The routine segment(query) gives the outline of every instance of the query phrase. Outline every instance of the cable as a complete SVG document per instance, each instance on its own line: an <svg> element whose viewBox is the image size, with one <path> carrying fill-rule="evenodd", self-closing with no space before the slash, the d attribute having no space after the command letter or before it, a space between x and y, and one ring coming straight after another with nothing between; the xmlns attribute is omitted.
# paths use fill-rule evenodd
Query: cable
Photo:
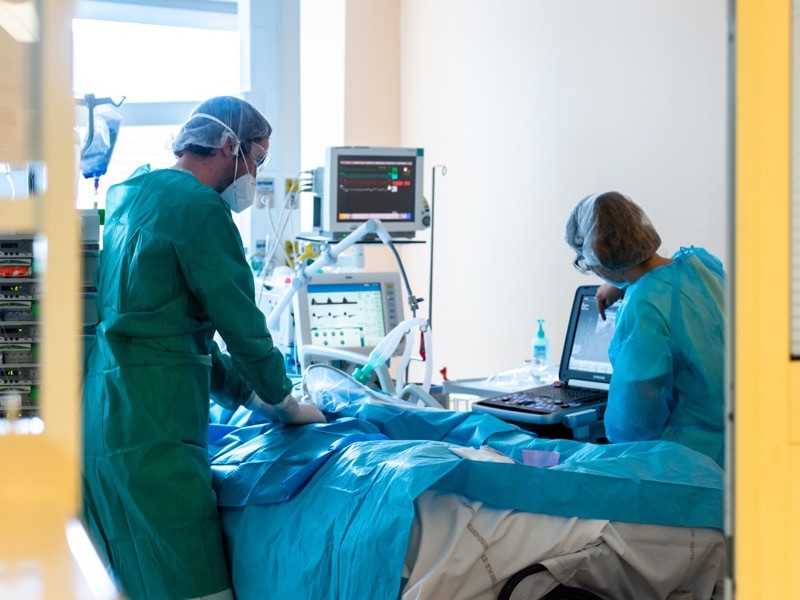
<svg viewBox="0 0 800 600"><path fill-rule="evenodd" d="M272 218L271 210L267 215L268 221L272 231L272 235L269 248L265 250L265 255L267 258L264 262L262 269L267 269L270 264L275 253L280 244L280 240L282 236L284 227L283 223L284 221L285 209L282 209L279 220L279 225L276 227Z"/></svg>
<svg viewBox="0 0 800 600"><path fill-rule="evenodd" d="M398 264L402 278L408 294L408 303L413 317L416 317L416 313L418 308L418 300L413 293L402 261L393 243L387 244L393 253L396 261Z"/></svg>
<svg viewBox="0 0 800 600"><path fill-rule="evenodd" d="M270 240L270 244L269 248L265 248L265 254L261 269L257 275L258 278L261 278L261 286L259 290L258 303L260 304L265 286L266 278L271 269L270 268L273 258L282 237L285 226L283 222L283 217L285 210L281 212L281 217L279 221L279 226L276 228L272 218L271 209L267 206L267 221L272 233Z"/></svg>
<svg viewBox="0 0 800 600"><path fill-rule="evenodd" d="M272 232L267 231L267 238L271 232L270 245L265 250L265 256L261 269L257 275L261 280L261 285L259 291L258 301L260 304L265 286L266 277L271 271L271 265L276 253L280 249L285 261L291 265L294 258L287 253L282 242L287 225L291 225L292 241L294 245L294 230L292 220L292 211L297 195L301 192L310 190L310 180L303 181L303 175L310 175L310 171L301 171L291 182L289 189L284 201L277 227L274 222L271 208L267 205L267 223ZM299 184L303 182L302 190Z"/></svg>
<svg viewBox="0 0 800 600"><path fill-rule="evenodd" d="M283 236L283 232L286 226L286 220L283 218L286 213L285 208L282 213L278 228L276 230L271 215L268 211L268 219L273 230L273 239L269 249L265 254L264 262L258 277L261 277L262 283L259 293L258 303L260 304L265 286L265 281L269 270L269 266L272 262L273 258ZM285 257L285 251L282 251Z"/></svg>
<svg viewBox="0 0 800 600"><path fill-rule="evenodd" d="M291 212L288 221L289 225L290 241L290 246L292 250L291 255L291 263L294 268L297 268L298 261L300 253L299 248L299 241L296 240L296 235L294 229L294 220L295 219L291 218Z"/></svg>
<svg viewBox="0 0 800 600"><path fill-rule="evenodd" d="M4 167L5 175L8 181L11 192L10 200L14 200L16 195L16 190L11 175L11 168L10 163L3 163Z"/></svg>
<svg viewBox="0 0 800 600"><path fill-rule="evenodd" d="M300 171L295 178L291 180L289 190L285 198L277 230L270 217L270 224L273 229L273 234L275 237L275 242L270 257L270 262L274 252L278 249L274 246L280 245L287 225L291 220L291 213L296 202L298 194L305 191L310 191L310 179L303 176L310 175L311 171ZM287 261L292 260L282 248L282 252ZM265 266L269 264L269 261L265 261ZM291 239L294 241L294 234Z"/></svg>
<svg viewBox="0 0 800 600"><path fill-rule="evenodd" d="M398 252L394 244L391 241L387 244L394 255L394 256L400 270L401 275L408 294L407 300L412 314L412 318L416 318L416 314L418 307L418 300L412 290L402 261ZM409 381L410 363L407 363L405 369L405 381ZM429 319L428 322L430 324Z"/></svg>
<svg viewBox="0 0 800 600"><path fill-rule="evenodd" d="M289 213L288 224L290 233L289 238L291 250L291 255L289 259L294 268L298 268L298 259L301 254L297 237L294 226L293 212L297 207L299 200L299 195L305 192L309 192L313 191L313 180L311 175L311 171L302 171L294 180L290 188L290 193L287 197L285 205Z"/></svg>

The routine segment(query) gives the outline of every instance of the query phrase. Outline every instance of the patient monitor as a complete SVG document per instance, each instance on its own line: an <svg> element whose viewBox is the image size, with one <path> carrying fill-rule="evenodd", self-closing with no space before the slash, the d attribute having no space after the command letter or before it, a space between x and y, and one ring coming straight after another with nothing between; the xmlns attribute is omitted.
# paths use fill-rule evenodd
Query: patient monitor
<svg viewBox="0 0 800 600"><path fill-rule="evenodd" d="M375 273L355 272L351 273L325 273L315 275L310 282L298 291L294 299L294 307L296 343L299 349L310 346L321 349L348 351L366 355L403 319L402 297L399 274L391 272ZM395 354L402 353L402 343Z"/></svg>
<svg viewBox="0 0 800 600"><path fill-rule="evenodd" d="M430 210L422 195L423 183L423 148L359 147L332 147L327 149L325 167L317 169L314 176L315 199L313 224L315 233L337 240L345 238L368 219L378 219L393 238L414 237L416 232L430 226Z"/></svg>

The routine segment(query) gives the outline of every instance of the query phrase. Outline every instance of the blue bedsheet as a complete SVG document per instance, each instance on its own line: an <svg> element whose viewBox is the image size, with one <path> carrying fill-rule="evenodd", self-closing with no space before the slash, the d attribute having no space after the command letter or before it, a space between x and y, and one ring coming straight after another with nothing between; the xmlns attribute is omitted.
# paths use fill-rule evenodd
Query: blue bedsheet
<svg viewBox="0 0 800 600"><path fill-rule="evenodd" d="M254 421L244 410L223 418L229 425L212 425L209 437L215 486L231 560L237 598L397 598L401 587L401 573L417 495L429 489L457 492L500 507L554 515L680 526L721 528L723 516L723 472L710 458L670 442L644 442L609 445L594 445L565 440L544 440L486 414L443 411L411 411L392 405L354 403L327 414L329 424L296 428ZM523 448L560 452L559 465L549 468L471 461L452 453L452 447L487 445L521 462Z"/></svg>

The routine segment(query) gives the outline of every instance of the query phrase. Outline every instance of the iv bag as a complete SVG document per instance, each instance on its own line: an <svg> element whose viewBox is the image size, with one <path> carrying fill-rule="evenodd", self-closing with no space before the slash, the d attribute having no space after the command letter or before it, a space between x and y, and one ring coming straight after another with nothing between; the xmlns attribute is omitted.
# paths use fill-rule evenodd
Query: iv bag
<svg viewBox="0 0 800 600"><path fill-rule="evenodd" d="M117 138L122 117L115 111L107 106L98 106L93 112L94 130L93 136L88 148L82 153L80 163L81 172L85 178L89 179L93 178L97 179L106 173Z"/></svg>

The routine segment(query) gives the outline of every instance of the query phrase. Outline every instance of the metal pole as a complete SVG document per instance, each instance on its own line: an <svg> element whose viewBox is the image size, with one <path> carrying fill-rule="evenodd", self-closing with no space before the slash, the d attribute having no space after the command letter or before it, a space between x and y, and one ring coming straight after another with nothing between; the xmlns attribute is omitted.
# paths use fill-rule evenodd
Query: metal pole
<svg viewBox="0 0 800 600"><path fill-rule="evenodd" d="M432 328L433 298L433 285L434 263L434 237L435 215L436 203L435 199L436 173L437 168L441 170L443 177L447 172L447 167L444 165L434 165L432 168L431 208L430 240L429 263L429 278L428 307L428 322Z"/></svg>

